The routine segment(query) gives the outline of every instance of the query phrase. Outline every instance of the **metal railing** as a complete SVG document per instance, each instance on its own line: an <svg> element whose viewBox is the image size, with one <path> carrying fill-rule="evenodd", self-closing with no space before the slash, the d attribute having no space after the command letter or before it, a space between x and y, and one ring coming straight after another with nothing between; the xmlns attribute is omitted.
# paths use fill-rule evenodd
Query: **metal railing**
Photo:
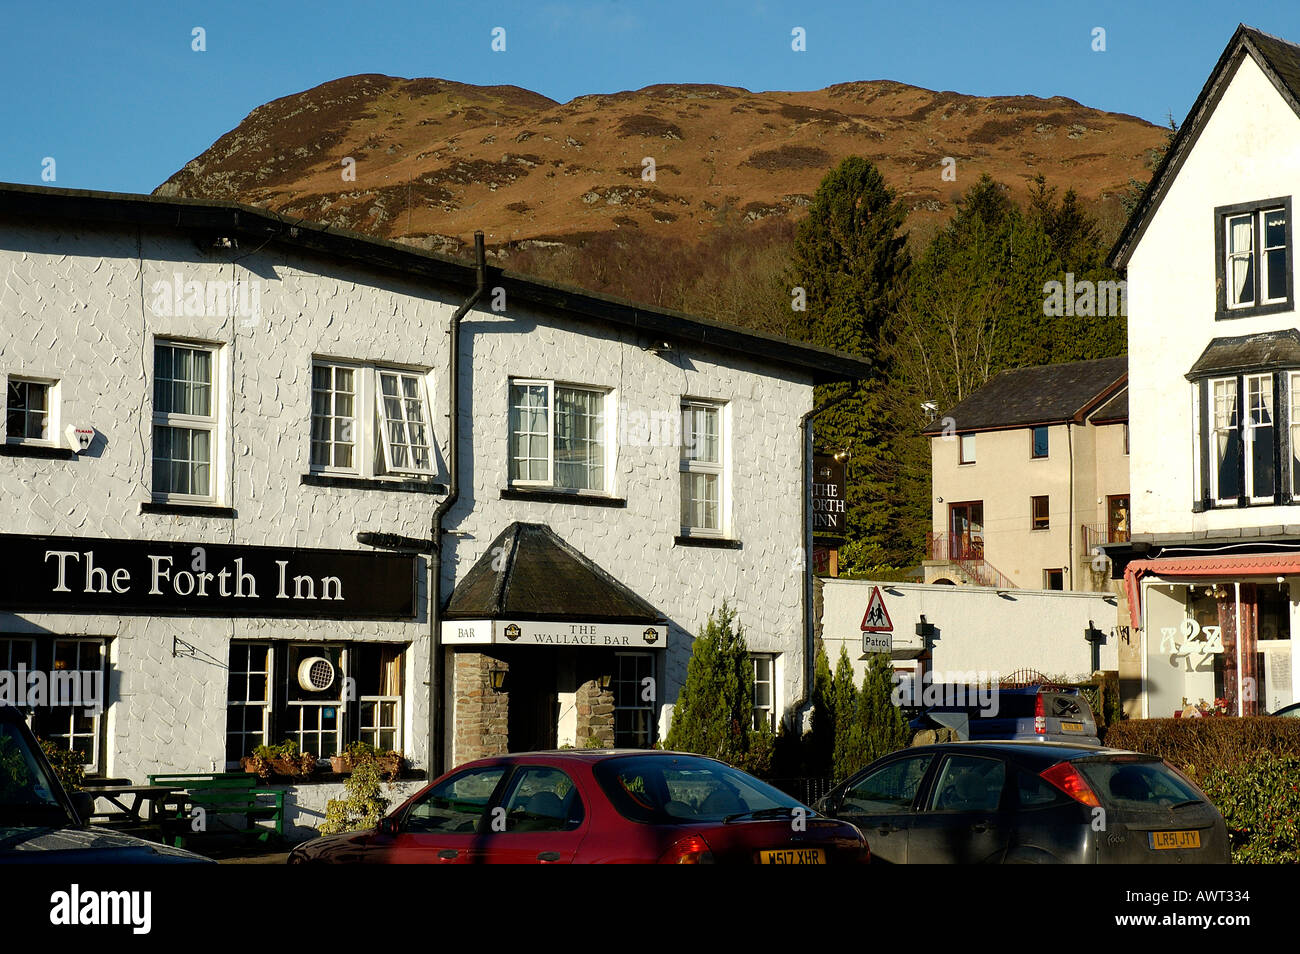
<svg viewBox="0 0 1300 954"><path fill-rule="evenodd" d="M1129 529L1112 528L1107 524L1102 524L1081 524L1081 530L1083 538L1084 553L1091 557L1094 548L1103 543L1111 543L1128 542L1130 538Z"/></svg>
<svg viewBox="0 0 1300 954"><path fill-rule="evenodd" d="M1006 589L1018 588L1016 584L1007 576L989 563L984 557L983 539L970 534L947 532L927 533L927 559L951 563L958 567L965 576L975 584Z"/></svg>

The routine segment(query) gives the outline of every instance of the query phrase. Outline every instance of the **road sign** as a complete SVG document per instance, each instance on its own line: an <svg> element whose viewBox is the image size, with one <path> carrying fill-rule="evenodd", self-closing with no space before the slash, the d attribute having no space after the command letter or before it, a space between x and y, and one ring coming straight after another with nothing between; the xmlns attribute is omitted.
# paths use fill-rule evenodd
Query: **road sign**
<svg viewBox="0 0 1300 954"><path fill-rule="evenodd" d="M874 587L860 628L865 633L893 633L893 625L886 608L879 587Z"/></svg>

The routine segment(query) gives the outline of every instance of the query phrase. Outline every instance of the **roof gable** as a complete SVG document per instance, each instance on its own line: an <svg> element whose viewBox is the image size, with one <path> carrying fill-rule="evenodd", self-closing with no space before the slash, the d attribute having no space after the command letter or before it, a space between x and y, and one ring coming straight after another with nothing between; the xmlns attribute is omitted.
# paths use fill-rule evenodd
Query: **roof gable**
<svg viewBox="0 0 1300 954"><path fill-rule="evenodd" d="M453 591L444 615L449 619L559 619L585 621L663 622L665 615L542 524L514 522L500 533Z"/></svg>
<svg viewBox="0 0 1300 954"><path fill-rule="evenodd" d="M1245 25L1240 24L1219 59L1152 178L1141 199L1108 257L1109 264L1118 269L1126 267L1131 256L1208 121L1244 59L1250 56L1293 111L1300 117L1300 46Z"/></svg>

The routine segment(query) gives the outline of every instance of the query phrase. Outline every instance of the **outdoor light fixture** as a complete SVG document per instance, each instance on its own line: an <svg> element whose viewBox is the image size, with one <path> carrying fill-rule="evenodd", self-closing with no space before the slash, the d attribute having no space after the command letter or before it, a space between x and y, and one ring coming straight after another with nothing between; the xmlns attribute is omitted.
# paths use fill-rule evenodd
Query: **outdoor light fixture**
<svg viewBox="0 0 1300 954"><path fill-rule="evenodd" d="M490 670L490 675L491 687L494 692L500 692L504 690L507 670L498 668Z"/></svg>
<svg viewBox="0 0 1300 954"><path fill-rule="evenodd" d="M598 678L598 685L603 690L607 690L611 687L612 681L612 673L602 673Z"/></svg>
<svg viewBox="0 0 1300 954"><path fill-rule="evenodd" d="M847 450L839 450L834 455L834 459L838 462L843 463L848 459L849 455Z"/></svg>
<svg viewBox="0 0 1300 954"><path fill-rule="evenodd" d="M666 353L671 353L674 349L672 343L665 340L656 340L649 345L644 349L652 354L657 356Z"/></svg>

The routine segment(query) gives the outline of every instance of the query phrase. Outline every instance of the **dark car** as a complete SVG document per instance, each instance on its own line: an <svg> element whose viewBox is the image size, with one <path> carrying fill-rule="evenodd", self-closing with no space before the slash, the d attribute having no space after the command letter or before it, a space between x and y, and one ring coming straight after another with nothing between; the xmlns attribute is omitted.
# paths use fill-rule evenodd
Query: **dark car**
<svg viewBox="0 0 1300 954"><path fill-rule="evenodd" d="M149 864L212 863L196 854L83 824L82 817L89 812L89 796L71 799L55 775L19 710L0 706L0 863L76 864Z"/></svg>
<svg viewBox="0 0 1300 954"><path fill-rule="evenodd" d="M1300 717L1300 702L1290 704L1279 709L1271 714L1272 716L1279 717L1295 718Z"/></svg>
<svg viewBox="0 0 1300 954"><path fill-rule="evenodd" d="M1050 741L1100 745L1094 713L1086 699L1077 687L1038 684L1024 687L985 689L986 697L975 698L977 690L964 686L932 687L944 698L957 701L926 706L910 723L913 732L943 726L954 729L961 740L1011 740Z"/></svg>
<svg viewBox="0 0 1300 954"><path fill-rule="evenodd" d="M857 863L870 860L867 842L853 825L822 816L777 789L722 762L691 754L648 750L563 750L554 752L512 754L468 763L440 777L399 807L375 829L320 838L299 846L290 854L289 863L757 863L796 864Z"/></svg>
<svg viewBox="0 0 1300 954"><path fill-rule="evenodd" d="M1186 777L1159 758L1123 750L1048 742L1009 741L1005 742L961 742L904 749L878 760L836 787L818 803L819 810L858 826L870 841L876 863L1228 863L1230 852L1225 822L1206 796Z"/></svg>

